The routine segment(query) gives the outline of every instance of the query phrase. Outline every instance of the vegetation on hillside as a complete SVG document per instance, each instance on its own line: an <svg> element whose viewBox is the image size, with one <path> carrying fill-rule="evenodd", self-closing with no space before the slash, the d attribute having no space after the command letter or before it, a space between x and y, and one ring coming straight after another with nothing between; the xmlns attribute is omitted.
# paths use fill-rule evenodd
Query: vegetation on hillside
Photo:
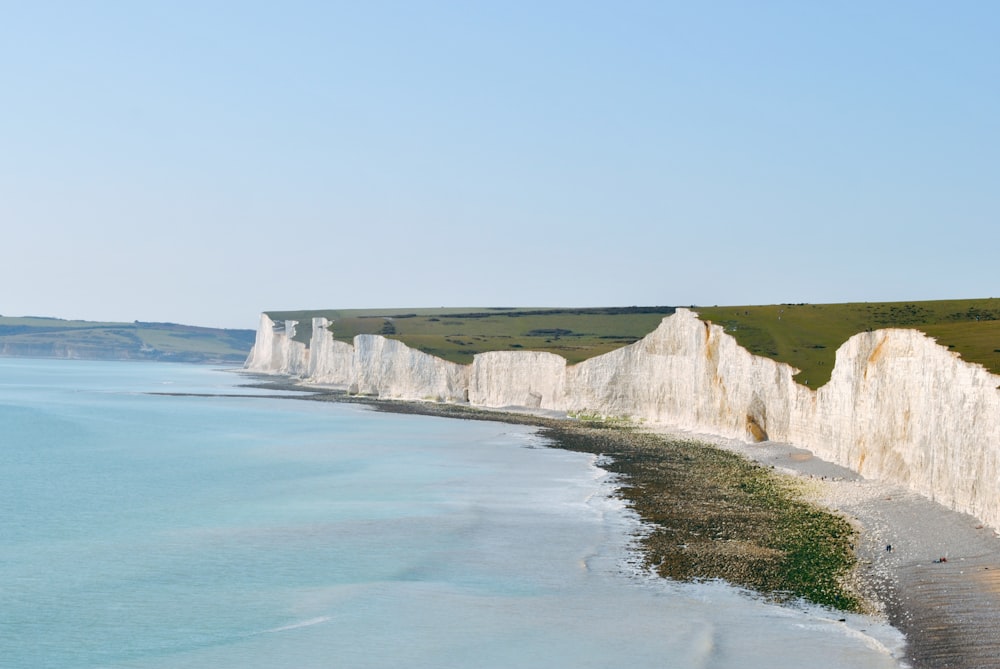
<svg viewBox="0 0 1000 669"><path fill-rule="evenodd" d="M252 346L255 334L253 330L221 329L199 327L167 323L149 323L145 322L123 323L81 321L34 317L0 317L0 354L10 356L121 360L148 360L186 362L240 364L245 360Z"/></svg>

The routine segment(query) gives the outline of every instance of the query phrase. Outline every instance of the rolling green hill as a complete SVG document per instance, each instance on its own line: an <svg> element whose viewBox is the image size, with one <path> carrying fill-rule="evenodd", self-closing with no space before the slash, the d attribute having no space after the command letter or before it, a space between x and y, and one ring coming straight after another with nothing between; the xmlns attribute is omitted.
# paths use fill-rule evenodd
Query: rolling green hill
<svg viewBox="0 0 1000 669"><path fill-rule="evenodd" d="M634 342L652 331L674 307L637 307L561 309L555 308L472 308L267 311L273 321L297 320L296 340L307 342L311 335L311 318L319 315L330 320L335 339L350 343L356 334L380 334L401 341L414 348L454 362L469 363L475 354L495 350L543 350L564 356L570 365ZM918 329L967 359L1000 375L1000 298L887 303L806 304L692 307L701 318L721 325L752 353L788 363L801 370L795 380L816 389L830 379L836 349L854 334L868 330L893 327Z"/></svg>
<svg viewBox="0 0 1000 669"><path fill-rule="evenodd" d="M115 323L65 320L53 318L29 317L18 318L0 317L0 355L26 357L45 357L114 360L145 360L208 363L243 364L253 344L255 334L253 330L234 330L207 328L167 323Z"/></svg>

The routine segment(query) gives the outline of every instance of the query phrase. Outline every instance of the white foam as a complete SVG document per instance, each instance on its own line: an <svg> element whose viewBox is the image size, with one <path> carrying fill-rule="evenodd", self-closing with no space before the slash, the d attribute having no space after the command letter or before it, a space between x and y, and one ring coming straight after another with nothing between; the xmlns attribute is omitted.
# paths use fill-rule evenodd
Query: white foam
<svg viewBox="0 0 1000 669"><path fill-rule="evenodd" d="M302 621L266 630L261 633L277 633L301 628L308 627L327 622L332 618L329 616L319 616Z"/></svg>

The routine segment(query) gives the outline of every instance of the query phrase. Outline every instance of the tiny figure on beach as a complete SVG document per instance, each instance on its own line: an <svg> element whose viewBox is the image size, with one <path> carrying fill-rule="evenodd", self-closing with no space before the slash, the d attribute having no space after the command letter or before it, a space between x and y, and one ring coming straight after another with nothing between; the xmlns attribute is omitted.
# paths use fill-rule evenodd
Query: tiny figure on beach
<svg viewBox="0 0 1000 669"><path fill-rule="evenodd" d="M942 557L933 561L936 564L941 563L945 563L947 562L947 558L946 557Z"/></svg>
<svg viewBox="0 0 1000 669"><path fill-rule="evenodd" d="M893 548L891 544L887 544L886 547L886 552L892 552Z"/></svg>

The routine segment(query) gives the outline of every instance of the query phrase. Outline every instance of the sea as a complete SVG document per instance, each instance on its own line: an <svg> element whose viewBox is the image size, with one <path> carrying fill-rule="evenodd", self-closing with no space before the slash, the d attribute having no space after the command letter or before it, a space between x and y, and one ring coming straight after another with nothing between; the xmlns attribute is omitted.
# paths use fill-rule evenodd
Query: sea
<svg viewBox="0 0 1000 669"><path fill-rule="evenodd" d="M894 629L874 618L797 605L779 606L721 582L681 584L654 577L643 567L635 546L645 527L616 495L618 483L595 456L552 448L528 426L378 412L361 405L303 401L252 388L241 373L197 365L0 358L0 668L81 668L434 668L873 668L898 667L902 639Z"/></svg>

